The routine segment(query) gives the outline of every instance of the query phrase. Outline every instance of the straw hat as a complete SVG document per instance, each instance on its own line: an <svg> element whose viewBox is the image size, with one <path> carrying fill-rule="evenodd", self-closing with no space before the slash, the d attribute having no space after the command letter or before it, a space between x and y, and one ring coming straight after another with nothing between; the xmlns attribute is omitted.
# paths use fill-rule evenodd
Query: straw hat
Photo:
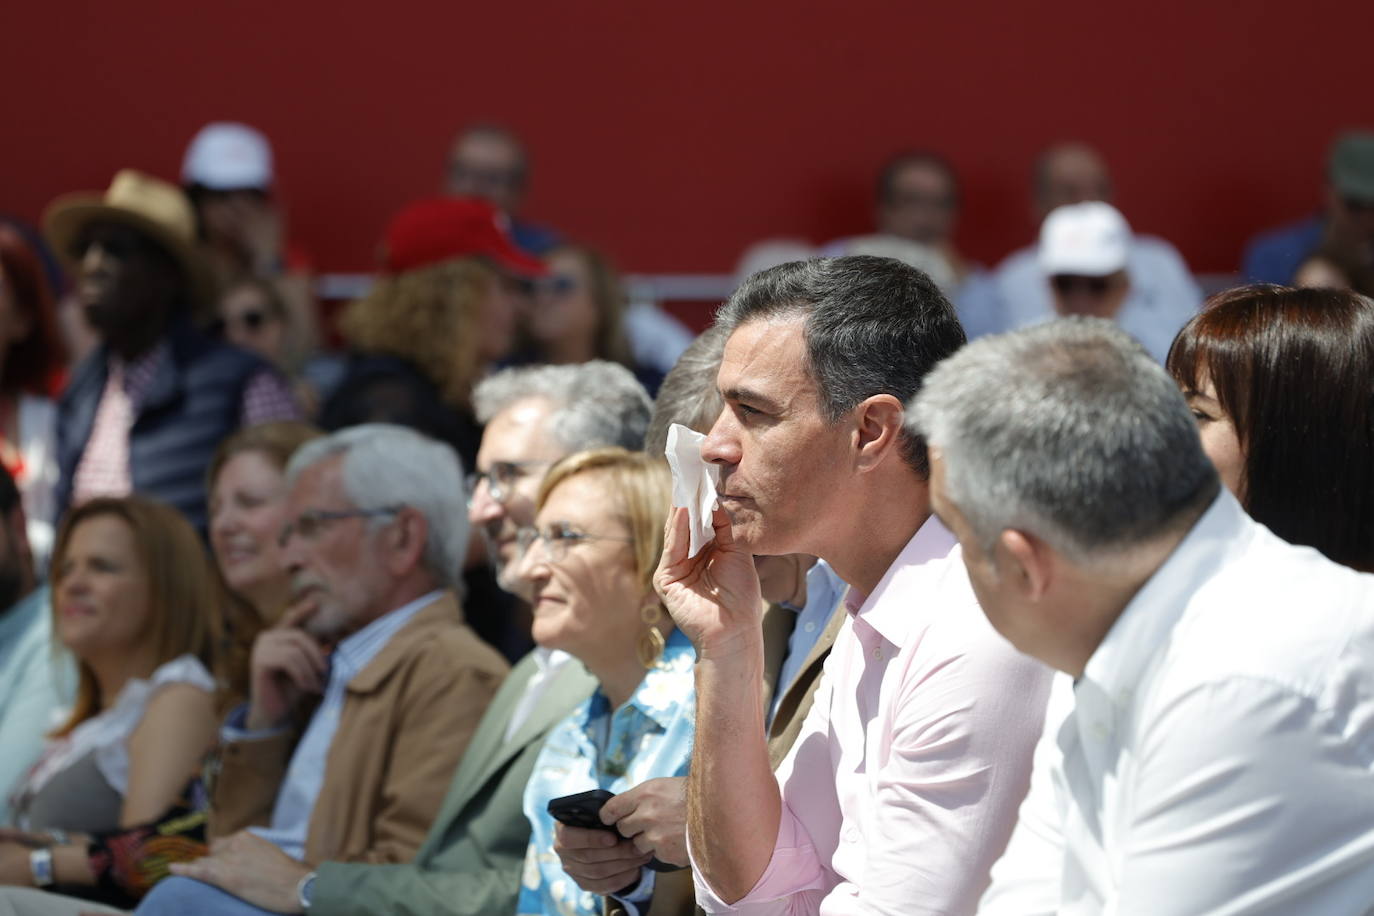
<svg viewBox="0 0 1374 916"><path fill-rule="evenodd" d="M59 197L48 206L43 217L44 235L70 271L77 267L71 247L86 227L94 222L113 222L130 226L146 234L166 249L181 266L188 282L191 306L209 306L214 302L216 285L209 267L197 250L196 215L188 199L178 187L133 169L118 171L103 196L94 192L77 192Z"/></svg>

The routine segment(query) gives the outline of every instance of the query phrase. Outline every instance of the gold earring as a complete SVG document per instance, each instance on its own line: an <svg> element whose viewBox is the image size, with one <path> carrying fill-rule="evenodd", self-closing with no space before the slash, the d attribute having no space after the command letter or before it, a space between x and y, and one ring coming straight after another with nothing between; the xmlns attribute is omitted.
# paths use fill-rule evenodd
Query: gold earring
<svg viewBox="0 0 1374 916"><path fill-rule="evenodd" d="M656 625L661 620L662 614L659 604L655 603L641 608L641 620L648 626L637 642L636 649L638 660L645 669L653 668L662 654L666 643L663 634Z"/></svg>

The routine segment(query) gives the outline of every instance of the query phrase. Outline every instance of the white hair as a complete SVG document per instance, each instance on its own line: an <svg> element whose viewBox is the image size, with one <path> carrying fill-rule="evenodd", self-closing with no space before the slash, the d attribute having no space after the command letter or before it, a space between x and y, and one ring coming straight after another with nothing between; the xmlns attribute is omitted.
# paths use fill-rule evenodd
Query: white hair
<svg viewBox="0 0 1374 916"><path fill-rule="evenodd" d="M426 520L428 532L423 555L424 565L442 586L456 587L461 580L469 532L462 472L458 459L452 448L406 427L391 424L371 423L347 428L303 445L291 456L286 473L291 486L307 468L338 456L343 456L342 473L346 496L360 509L378 509L391 506L408 506L420 512Z"/></svg>
<svg viewBox="0 0 1374 916"><path fill-rule="evenodd" d="M642 448L653 402L630 371L617 363L601 360L593 360L580 364L515 367L502 370L482 381L474 390L473 401L477 418L484 424L517 401L535 397L547 399L554 407L546 426L554 439L570 453L605 446L619 446L634 452Z"/></svg>
<svg viewBox="0 0 1374 916"><path fill-rule="evenodd" d="M1002 530L1015 529L1033 533L1077 563L1100 561L1192 522L1218 491L1217 475L1203 451L1195 422L1177 386L1139 344L1109 321L1073 317L974 341L938 365L929 375L908 412L908 425L942 454L946 492L986 550L991 550Z"/></svg>

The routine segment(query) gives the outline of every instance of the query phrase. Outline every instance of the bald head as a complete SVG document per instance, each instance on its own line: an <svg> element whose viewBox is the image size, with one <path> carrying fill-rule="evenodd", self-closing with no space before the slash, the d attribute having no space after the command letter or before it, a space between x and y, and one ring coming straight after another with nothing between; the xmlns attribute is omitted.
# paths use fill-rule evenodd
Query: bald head
<svg viewBox="0 0 1374 916"><path fill-rule="evenodd" d="M505 212L511 213L517 208L524 189L528 170L527 156L520 140L510 131L498 125L477 125L467 129L456 137L450 151L447 185L448 193L485 198Z"/></svg>
<svg viewBox="0 0 1374 916"><path fill-rule="evenodd" d="M1036 216L1040 222L1056 207L1090 201L1110 201L1112 196L1111 178L1105 162L1098 152L1085 144L1075 142L1051 146L1041 154L1036 163L1034 181Z"/></svg>

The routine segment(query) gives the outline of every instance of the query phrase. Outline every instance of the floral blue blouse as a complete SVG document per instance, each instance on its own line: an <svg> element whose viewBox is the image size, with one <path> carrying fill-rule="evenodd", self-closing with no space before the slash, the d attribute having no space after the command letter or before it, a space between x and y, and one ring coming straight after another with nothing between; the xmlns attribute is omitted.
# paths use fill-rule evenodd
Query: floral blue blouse
<svg viewBox="0 0 1374 916"><path fill-rule="evenodd" d="M525 789L523 808L532 829L517 906L517 914L574 914L600 916L602 897L582 891L564 871L553 849L554 821L546 811L550 799L599 788L619 794L650 778L686 776L693 743L695 704L694 677L695 651L686 636L676 630L668 637L663 654L625 705L614 711L600 688L550 732Z"/></svg>

